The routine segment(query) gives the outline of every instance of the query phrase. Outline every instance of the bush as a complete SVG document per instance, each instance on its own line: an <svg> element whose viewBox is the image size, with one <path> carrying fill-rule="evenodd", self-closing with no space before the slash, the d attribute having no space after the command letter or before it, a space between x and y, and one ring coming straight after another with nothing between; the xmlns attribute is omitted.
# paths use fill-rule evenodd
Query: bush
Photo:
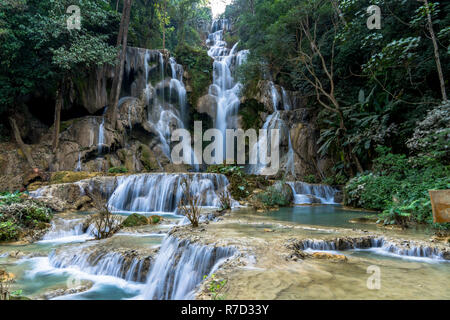
<svg viewBox="0 0 450 320"><path fill-rule="evenodd" d="M432 210L428 190L450 189L450 167L443 164L430 157L422 156L408 158L404 155L391 154L389 149L379 147L378 151L380 155L374 162L373 172L357 176L349 181L344 190L346 204L364 208L382 211L381 217L386 224L408 220L420 222L432 223Z"/></svg>
<svg viewBox="0 0 450 320"><path fill-rule="evenodd" d="M260 201L265 205L269 207L280 206L288 206L291 204L293 197L293 193L291 188L286 183L282 182L278 182L274 185L269 187L263 192L257 195L258 200Z"/></svg>
<svg viewBox="0 0 450 320"><path fill-rule="evenodd" d="M0 241L11 241L16 240L19 238L20 230L18 226L14 223L11 221L8 221L4 222L0 222Z"/></svg>
<svg viewBox="0 0 450 320"><path fill-rule="evenodd" d="M304 177L303 180L304 182L308 183L313 184L317 182L315 175L308 175Z"/></svg>
<svg viewBox="0 0 450 320"><path fill-rule="evenodd" d="M244 168L243 166L227 165L212 165L208 167L207 172L211 173L215 173L222 174L226 175L230 183L228 190L231 195L233 199L240 200L245 198L250 195L250 187L248 181L248 177L243 170Z"/></svg>
<svg viewBox="0 0 450 320"><path fill-rule="evenodd" d="M178 62L187 68L187 70L190 76L189 83L192 87L193 91L189 96L190 104L195 106L199 98L207 92L208 88L212 81L212 69L213 59L207 55L205 48L196 48L185 44L178 46L175 50L175 56Z"/></svg>
<svg viewBox="0 0 450 320"><path fill-rule="evenodd" d="M120 167L111 167L108 171L108 173L114 173L112 174L123 173L127 173L128 171L128 169L122 166Z"/></svg>

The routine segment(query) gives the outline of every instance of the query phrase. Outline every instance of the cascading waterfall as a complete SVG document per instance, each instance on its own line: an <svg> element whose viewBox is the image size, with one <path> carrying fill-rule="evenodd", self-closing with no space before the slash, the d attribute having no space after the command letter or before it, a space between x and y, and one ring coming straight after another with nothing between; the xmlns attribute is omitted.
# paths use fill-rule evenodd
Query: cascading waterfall
<svg viewBox="0 0 450 320"><path fill-rule="evenodd" d="M309 204L314 203L331 204L335 204L334 197L337 191L335 188L326 185L312 184L308 184L304 182L296 181L298 182L287 182L291 187L294 193L294 204Z"/></svg>
<svg viewBox="0 0 450 320"><path fill-rule="evenodd" d="M231 247L216 247L193 244L186 240L181 241L173 237L168 237L163 242L154 263L151 268L147 278L146 287L141 298L147 299L172 300L190 299L194 298L195 291L196 287L200 284L204 276L208 276L215 272L225 260L233 256L236 250Z"/></svg>
<svg viewBox="0 0 450 320"><path fill-rule="evenodd" d="M309 239L301 240L294 245L300 250L323 251L334 251L357 250L369 250L379 254L388 255L399 256L407 258L425 258L439 260L445 260L443 251L437 248L426 246L412 242L410 243L406 242L398 243L385 239L382 237L364 237L352 239L348 238L331 240Z"/></svg>
<svg viewBox="0 0 450 320"><path fill-rule="evenodd" d="M61 269L68 268L76 268L86 273L94 275L106 275L124 279L128 281L144 281L150 265L150 257L140 259L139 257L128 258L123 254L119 252L90 251L90 247L84 248L83 247L67 250L61 250L53 251L49 256L49 262L52 267Z"/></svg>
<svg viewBox="0 0 450 320"><path fill-rule="evenodd" d="M178 205L182 199L183 193L182 182L184 178L190 179L190 190L191 194L200 195L200 205L207 207L218 207L220 203L217 193L221 190L225 190L229 182L224 175L216 174L141 174L118 178L118 187L114 191L109 199L108 204L112 211L117 212L135 212L148 213L152 212L161 213L176 213Z"/></svg>
<svg viewBox="0 0 450 320"><path fill-rule="evenodd" d="M224 137L226 129L232 129L237 127L236 118L240 102L240 95L242 87L241 83L235 81L232 75L232 71L238 66L244 62L248 54L248 50L244 50L236 53L238 43L236 43L230 51L227 47L227 43L224 40L224 32L230 29L229 21L225 19L220 20L214 20L211 27L211 33L208 37L207 43L209 47L208 54L214 60L213 67L213 83L209 89L209 95L215 97L217 104L217 110L215 122L215 127L221 131Z"/></svg>
<svg viewBox="0 0 450 320"><path fill-rule="evenodd" d="M262 152L263 159L260 158L260 149L265 149L270 150L271 142L271 130L276 129L280 130L280 140L283 136L283 132L288 140L288 152L280 160L280 164L284 163L283 167L284 173L289 173L293 176L295 175L294 162L294 152L292 146L289 129L285 123L281 118L280 111L276 111L267 117L262 129L267 130L268 134L265 136L260 136L257 142L253 147L253 151L258 155L259 159L258 164L249 166L248 172L252 174L257 174L264 175L266 172L266 165L263 164L267 162L266 156L267 158L266 152Z"/></svg>
<svg viewBox="0 0 450 320"><path fill-rule="evenodd" d="M53 221L50 229L44 236L40 243L61 243L82 242L93 239L96 229L93 224L88 227L87 230L84 230L84 224L82 219L62 219L60 218Z"/></svg>

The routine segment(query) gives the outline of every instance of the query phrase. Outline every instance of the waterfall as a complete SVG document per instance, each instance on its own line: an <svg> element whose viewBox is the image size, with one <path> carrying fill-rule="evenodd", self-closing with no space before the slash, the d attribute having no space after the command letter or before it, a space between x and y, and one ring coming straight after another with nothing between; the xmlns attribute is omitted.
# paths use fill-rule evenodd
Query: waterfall
<svg viewBox="0 0 450 320"><path fill-rule="evenodd" d="M108 108L106 107L105 107L102 118L102 121L100 125L99 124L98 140L98 144L97 142L98 148L98 154L101 155L103 151L103 147L105 144L104 134L105 116L106 113Z"/></svg>
<svg viewBox="0 0 450 320"><path fill-rule="evenodd" d="M400 243L380 237L368 236L370 237L348 238L343 238L327 240L311 239L300 240L293 245L300 250L325 251L366 250L371 251L383 255L387 255L418 260L419 259L448 260L446 251L436 247L432 247L411 241L403 241Z"/></svg>
<svg viewBox="0 0 450 320"><path fill-rule="evenodd" d="M334 199L335 194L337 190L331 187L326 185L314 184L309 184L302 182L299 181L295 182L287 182L291 187L294 193L294 204L309 204L314 203L331 204L335 204Z"/></svg>
<svg viewBox="0 0 450 320"><path fill-rule="evenodd" d="M83 222L79 219L69 219L71 220L63 219L56 219L52 221L50 230L45 234L41 242L73 242L86 240L89 236L89 234L83 232Z"/></svg>
<svg viewBox="0 0 450 320"><path fill-rule="evenodd" d="M272 100L273 108L274 112L278 111L278 107L280 99L278 91L275 86L273 82L271 80L270 85L270 87Z"/></svg>
<svg viewBox="0 0 450 320"><path fill-rule="evenodd" d="M78 156L78 160L77 165L75 171L82 171L81 156L81 152L79 152Z"/></svg>
<svg viewBox="0 0 450 320"><path fill-rule="evenodd" d="M257 143L253 147L254 151L260 158L259 151L262 148L267 148L267 150L270 150L271 139L270 138L271 130L276 129L280 129L280 141L283 137L283 135L287 137L288 143L288 151L281 160L280 164L284 163L283 167L284 173L289 173L294 176L295 175L294 162L294 152L292 146L289 129L286 124L281 118L280 111L276 111L267 117L262 129L268 130L267 136L260 136ZM264 175L266 167L263 163L267 163L267 161L264 157L263 159L259 158L258 164L249 166L248 170L250 174L255 174ZM267 156L265 152L263 152L263 157Z"/></svg>
<svg viewBox="0 0 450 320"><path fill-rule="evenodd" d="M214 20L211 27L211 34L208 35L207 44L209 46L208 55L214 60L213 67L213 83L209 89L209 94L215 97L217 101L217 109L215 123L215 127L221 131L225 138L226 129L231 129L237 127L236 117L240 103L240 95L242 87L241 83L235 81L232 75L232 70L244 62L248 54L248 50L241 51L236 53L238 43L236 43L230 51L227 47L227 43L223 40L224 32L230 29L229 21L225 19L220 20Z"/></svg>
<svg viewBox="0 0 450 320"><path fill-rule="evenodd" d="M204 276L208 276L215 272L224 262L234 254L236 250L230 247L216 247L193 244L186 240L180 241L173 237L168 237L163 242L159 252L149 272L142 298L147 299L171 300L192 299L194 298L196 288L202 281Z"/></svg>
<svg viewBox="0 0 450 320"><path fill-rule="evenodd" d="M92 249L92 247L83 247L70 249L53 251L48 258L51 267L60 269L71 268L76 268L86 273L94 275L106 275L124 279L128 281L144 281L150 265L151 257L141 258L132 253L131 254L116 252L110 252Z"/></svg>
<svg viewBox="0 0 450 320"><path fill-rule="evenodd" d="M288 95L286 91L283 87L281 87L282 91L283 106L284 110L288 111L292 109L291 104L290 97Z"/></svg>
<svg viewBox="0 0 450 320"><path fill-rule="evenodd" d="M217 192L225 189L229 182L224 175L216 174L208 174L147 174L133 175L119 178L117 186L108 201L108 204L112 211L116 212L167 213L176 214L178 205L182 199L183 193L182 182L184 178L191 179L190 190L191 194L200 195L200 205L206 207L219 207L220 203Z"/></svg>

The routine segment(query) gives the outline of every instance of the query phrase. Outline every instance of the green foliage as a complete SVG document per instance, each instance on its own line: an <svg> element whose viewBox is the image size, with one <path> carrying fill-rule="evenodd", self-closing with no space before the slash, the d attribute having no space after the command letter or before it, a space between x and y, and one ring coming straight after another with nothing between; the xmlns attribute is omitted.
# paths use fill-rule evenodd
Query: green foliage
<svg viewBox="0 0 450 320"><path fill-rule="evenodd" d="M206 93L208 88L212 81L212 65L213 61L212 58L207 55L206 48L201 47L199 48L188 45L180 45L175 50L175 56L178 62L184 66L190 77L189 82L193 91L189 98L191 105L195 106L199 98Z"/></svg>
<svg viewBox="0 0 450 320"><path fill-rule="evenodd" d="M424 156L408 158L404 155L391 154L389 149L383 148L378 148L379 156L374 162L373 172L357 176L349 181L345 188L345 204L383 211L381 218L387 223L398 222L405 218L419 222L432 223L432 212L428 190L450 189L450 166L441 163L430 157Z"/></svg>
<svg viewBox="0 0 450 320"><path fill-rule="evenodd" d="M4 193L0 193L0 205L8 205L14 203L18 203L22 202L21 193L19 192L9 193L11 192L2 192Z"/></svg>
<svg viewBox="0 0 450 320"><path fill-rule="evenodd" d="M364 168L370 168L375 157L377 146L388 146L400 153L408 153L405 142L411 137L418 122L423 120L427 111L441 99L441 94L433 47L426 24L426 13L431 12L434 30L439 40L440 58L443 70L449 69L450 55L445 53L450 51L450 2L430 2L428 8L421 2L392 0L375 1L383 13L382 28L378 30L369 30L366 25L368 3L356 0L337 1L342 17L338 15L332 1L310 0L287 0L283 1L261 0L257 1L235 0L226 10L225 16L233 21L234 34L239 35L241 47L249 49L251 53L246 63L238 69L239 79L245 84L244 93L250 97L254 96L258 81L269 74L273 81L288 89L300 91L306 96L312 96L315 101L309 100L308 106L319 111L318 123L320 127L319 153L335 159L334 173L349 177L355 175L355 155ZM317 80L327 93L333 84L333 92L342 112L343 124L337 113L326 108L319 102L313 85ZM300 21L305 21L317 41L323 59L311 51L311 44ZM298 52L304 52L311 59L310 68L318 78L312 77L305 65L306 57ZM441 132L439 137L429 138L430 144L435 138L444 144L448 134ZM320 100L330 107L334 106L323 93ZM333 83L324 69L324 64L330 72Z"/></svg>
<svg viewBox="0 0 450 320"><path fill-rule="evenodd" d="M269 207L280 206L290 206L292 198L292 193L290 196L283 188L284 182L280 182L274 185L267 188L262 192L257 195L258 200L262 202L265 206Z"/></svg>
<svg viewBox="0 0 450 320"><path fill-rule="evenodd" d="M10 221L5 221L7 222L0 222L0 242L5 241L10 241L17 240L19 236L20 232L19 228L14 222Z"/></svg>
<svg viewBox="0 0 450 320"><path fill-rule="evenodd" d="M18 1L2 1L0 15L0 114L8 107L12 107L28 95L38 90L44 92L52 92L63 77L84 74L97 65L105 63L114 63L116 50L113 46L119 20L118 14L111 10L106 0L63 0L59 1L41 0ZM65 12L70 5L76 5L80 7L82 18L82 25L81 30L68 30L67 21L71 14Z"/></svg>
<svg viewBox="0 0 450 320"><path fill-rule="evenodd" d="M239 110L239 114L242 118L242 129L246 130L251 129L258 130L261 126L261 120L259 115L259 111L260 112L264 111L264 106L253 99L251 99L246 101L240 106Z"/></svg>
<svg viewBox="0 0 450 320"><path fill-rule="evenodd" d="M312 184L317 183L316 176L314 175L308 175L304 177L303 178L302 180L307 183L311 183Z"/></svg>
<svg viewBox="0 0 450 320"><path fill-rule="evenodd" d="M208 289L212 296L213 300L223 300L225 296L221 295L220 296L220 291L224 288L227 282L226 278L222 280L217 279L215 274L210 275L210 282L208 288ZM206 275L202 278L205 279L209 277Z"/></svg>
<svg viewBox="0 0 450 320"><path fill-rule="evenodd" d="M339 174L335 174L337 175L330 176L323 179L322 183L325 184L333 186L334 185L343 185L347 183L348 182L348 178L346 176Z"/></svg>
<svg viewBox="0 0 450 320"><path fill-rule="evenodd" d="M123 173L127 173L128 171L129 170L125 167L121 166L119 167L113 167L109 168L108 173L116 173L114 174Z"/></svg>
<svg viewBox="0 0 450 320"><path fill-rule="evenodd" d="M250 195L250 186L248 182L248 177L243 170L245 168L241 166L229 165L212 165L208 167L207 172L212 173L218 173L226 175L230 183L229 191L233 199L240 200L245 198Z"/></svg>

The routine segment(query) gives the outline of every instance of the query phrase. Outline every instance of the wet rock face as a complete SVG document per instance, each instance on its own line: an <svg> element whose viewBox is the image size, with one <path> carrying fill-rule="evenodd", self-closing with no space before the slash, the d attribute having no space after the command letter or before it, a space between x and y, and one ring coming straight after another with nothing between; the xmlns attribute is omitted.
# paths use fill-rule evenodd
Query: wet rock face
<svg viewBox="0 0 450 320"><path fill-rule="evenodd" d="M199 98L197 104L196 108L197 112L207 114L210 118L214 120L216 119L217 109L217 98L212 95L208 94Z"/></svg>

